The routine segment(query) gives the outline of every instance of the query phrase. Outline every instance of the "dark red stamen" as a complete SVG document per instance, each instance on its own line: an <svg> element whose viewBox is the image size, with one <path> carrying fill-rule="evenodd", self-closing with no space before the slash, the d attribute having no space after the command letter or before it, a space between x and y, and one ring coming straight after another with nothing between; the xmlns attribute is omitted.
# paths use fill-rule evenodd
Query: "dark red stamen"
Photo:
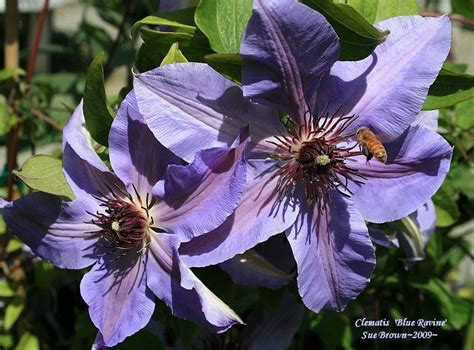
<svg viewBox="0 0 474 350"><path fill-rule="evenodd" d="M278 147L273 155L273 159L282 161L278 175L280 176L278 184L278 192L282 195L290 191L299 183L304 183L305 198L309 204L315 203L322 211L330 201L329 191L333 190L337 191L342 195L348 197L353 194L349 188L349 182L361 184L364 177L358 174L357 170L349 168L346 163L347 158L361 155L361 151L353 151L357 144L344 146L340 145L355 138L353 133L347 134L348 129L357 118L357 116L350 116L336 117L338 110L334 115L314 116L309 112L305 114L303 125L293 125L292 136L280 135L275 137L276 141L268 141Z"/></svg>
<svg viewBox="0 0 474 350"><path fill-rule="evenodd" d="M101 245L107 251L102 255L116 253L118 257L123 256L130 252L140 253L149 243L148 230L150 225L153 225L154 221L149 212L155 203L154 198L147 195L145 204L134 186L135 193L138 204L133 201L133 197L118 187L115 191L108 186L109 194L105 195L98 191L99 195L93 197L102 203L99 205L104 208L103 212L92 213L87 212L94 218L87 223L94 224L100 228L100 233L102 240Z"/></svg>

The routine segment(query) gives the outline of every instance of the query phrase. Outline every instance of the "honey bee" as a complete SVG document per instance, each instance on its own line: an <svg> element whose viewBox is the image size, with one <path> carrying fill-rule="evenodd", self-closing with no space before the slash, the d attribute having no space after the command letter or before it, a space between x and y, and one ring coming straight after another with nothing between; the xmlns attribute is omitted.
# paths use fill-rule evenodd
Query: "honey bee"
<svg viewBox="0 0 474 350"><path fill-rule="evenodd" d="M382 163L386 163L387 159L387 153L382 143L378 139L373 132L366 127L360 127L356 133L356 137L362 152L367 158L368 162L373 156L377 160Z"/></svg>

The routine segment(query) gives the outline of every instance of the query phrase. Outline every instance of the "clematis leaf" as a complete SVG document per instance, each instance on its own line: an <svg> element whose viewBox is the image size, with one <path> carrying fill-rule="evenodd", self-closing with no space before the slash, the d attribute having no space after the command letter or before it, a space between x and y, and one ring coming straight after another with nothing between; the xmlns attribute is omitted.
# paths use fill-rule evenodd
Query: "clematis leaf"
<svg viewBox="0 0 474 350"><path fill-rule="evenodd" d="M0 346L2 346L9 349L14 345L14 340L13 335L9 334L0 334Z"/></svg>
<svg viewBox="0 0 474 350"><path fill-rule="evenodd" d="M211 52L208 39L201 33L196 33L192 34L188 33L170 32L162 32L145 28L141 30L140 35L145 43L142 46L137 54L137 67L142 72L159 66L162 60L169 50L170 46L175 42L179 42L179 47L185 57L191 61L203 61L203 57L207 54ZM142 63L153 62L155 65L151 67L145 67L148 68L143 70ZM157 55L162 58L153 58Z"/></svg>
<svg viewBox="0 0 474 350"><path fill-rule="evenodd" d="M16 239L10 239L6 248L6 252L9 253L10 253L17 250L22 248L23 247L23 243L20 240Z"/></svg>
<svg viewBox="0 0 474 350"><path fill-rule="evenodd" d="M456 124L462 128L467 129L474 127L474 99L469 99L471 100L464 101L460 103L455 106L456 118Z"/></svg>
<svg viewBox="0 0 474 350"><path fill-rule="evenodd" d="M9 79L15 76L22 76L26 74L26 72L21 68L17 67L15 68L7 68L0 70L0 81L8 80Z"/></svg>
<svg viewBox="0 0 474 350"><path fill-rule="evenodd" d="M100 52L92 62L87 73L84 91L84 107L83 107L86 126L92 137L99 143L105 146L108 146L108 135L113 119L113 118L108 109L104 85L104 74L102 64L104 53Z"/></svg>
<svg viewBox="0 0 474 350"><path fill-rule="evenodd" d="M4 298L7 297L11 297L15 295L15 291L10 285L6 279L2 279L1 281L0 279L0 297Z"/></svg>
<svg viewBox="0 0 474 350"><path fill-rule="evenodd" d="M62 162L59 160L47 155L36 155L29 158L22 166L20 171L14 171L14 174L22 180L27 185L33 189L52 194L62 196L71 200L75 198L75 196L62 172Z"/></svg>
<svg viewBox="0 0 474 350"><path fill-rule="evenodd" d="M239 52L240 45L244 29L251 14L252 8L252 0L201 0L195 12L195 20L198 27L208 38L212 49L219 53L232 53Z"/></svg>
<svg viewBox="0 0 474 350"><path fill-rule="evenodd" d="M444 68L440 72L434 83L430 87L428 95L422 108L424 110L431 110L449 107L466 100L474 98L474 75L464 74L454 72Z"/></svg>
<svg viewBox="0 0 474 350"><path fill-rule="evenodd" d="M27 332L23 333L16 347L15 346L15 350L40 350L40 348L39 341L37 337Z"/></svg>
<svg viewBox="0 0 474 350"><path fill-rule="evenodd" d="M468 166L464 164L459 164L458 166L454 167L450 170L451 183L455 189L463 193L467 197L472 200L474 200L474 181L471 180L474 178L474 170ZM473 114L471 114L472 119Z"/></svg>
<svg viewBox="0 0 474 350"><path fill-rule="evenodd" d="M193 34L180 32L163 32L145 28L141 30L141 37L143 41L148 42L153 41L162 45L171 44L178 41L185 42L190 42L193 37Z"/></svg>
<svg viewBox="0 0 474 350"><path fill-rule="evenodd" d="M145 42L140 47L137 52L135 59L135 64L139 72L143 72L154 69L154 68L159 67L166 53L164 47L160 46L153 43L149 43Z"/></svg>
<svg viewBox="0 0 474 350"><path fill-rule="evenodd" d="M334 28L340 39L341 50L339 59L343 61L348 60L360 60L365 58L370 55L377 46L385 40L385 36L389 33L380 31L373 26L359 13L352 7L348 5L339 3L335 3L331 0L304 0L303 3L314 9L324 15L324 16Z"/></svg>
<svg viewBox="0 0 474 350"><path fill-rule="evenodd" d="M474 19L474 1L470 0L451 0L452 10L453 13L456 13L468 18L473 19Z"/></svg>
<svg viewBox="0 0 474 350"><path fill-rule="evenodd" d="M314 317L310 324L310 327L315 329L320 334L325 334L325 337L322 337L322 341L327 349L337 349L341 348L346 349L352 349L351 345L353 341L353 336L351 326L347 316L338 313L328 312L324 312L315 317Z"/></svg>
<svg viewBox="0 0 474 350"><path fill-rule="evenodd" d="M5 310L4 323L3 328L4 326L5 331L9 331L18 319L20 315L24 308L24 304L21 300L17 299L13 299L8 305Z"/></svg>
<svg viewBox="0 0 474 350"><path fill-rule="evenodd" d="M457 73L466 73L468 66L467 64L459 63L449 63L445 62L442 68L444 68L450 71Z"/></svg>
<svg viewBox="0 0 474 350"><path fill-rule="evenodd" d="M449 226L453 224L458 220L460 216L460 212L456 202L456 196L449 182L445 182L438 191L433 198L433 201L435 205L436 215L437 216L436 225L440 227L445 227Z"/></svg>
<svg viewBox="0 0 474 350"><path fill-rule="evenodd" d="M209 54L204 57L205 62L209 64L213 68L219 72L232 80L236 82L241 82L241 71L242 59L239 53L224 53L222 54L218 53L215 54Z"/></svg>
<svg viewBox="0 0 474 350"><path fill-rule="evenodd" d="M196 28L193 24L193 9L186 9L168 13L161 13L157 16L148 16L139 21L134 24L131 30L131 36L135 35L140 28L145 25L158 26L167 26L171 27L177 31L191 34L195 32Z"/></svg>
<svg viewBox="0 0 474 350"><path fill-rule="evenodd" d="M418 14L418 8L416 0L348 0L346 1L336 1L348 4L358 11L362 15L371 23L376 23L389 18L399 16L414 15Z"/></svg>
<svg viewBox="0 0 474 350"><path fill-rule="evenodd" d="M440 308L441 314L443 316L447 319L447 323L446 328L456 329L456 330L460 329L469 322L471 309L469 301L455 297L444 282L436 278L425 281L417 282L411 282L410 284L412 287L426 291L432 298L432 300L438 303Z"/></svg>
<svg viewBox="0 0 474 350"><path fill-rule="evenodd" d="M16 123L17 119L15 115L15 114L10 113L9 108L8 108L6 103L0 103L0 136L6 135L10 130Z"/></svg>
<svg viewBox="0 0 474 350"><path fill-rule="evenodd" d="M181 51L179 49L179 45L178 43L174 43L170 48L170 49L167 54L162 61L160 65L160 67L162 67L168 64L181 63L189 62L188 61Z"/></svg>

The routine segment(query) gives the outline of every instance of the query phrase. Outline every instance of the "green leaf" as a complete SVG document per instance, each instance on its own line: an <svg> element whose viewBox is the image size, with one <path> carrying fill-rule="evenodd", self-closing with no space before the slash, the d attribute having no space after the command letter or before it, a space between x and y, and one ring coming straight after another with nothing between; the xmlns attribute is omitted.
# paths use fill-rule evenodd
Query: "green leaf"
<svg viewBox="0 0 474 350"><path fill-rule="evenodd" d="M36 155L27 159L19 171L14 171L14 174L22 180L27 185L33 189L52 194L62 196L71 200L75 198L75 196L68 183L62 171L62 161L47 155Z"/></svg>
<svg viewBox="0 0 474 350"><path fill-rule="evenodd" d="M82 75L78 75L77 73L70 73L62 72L60 73L49 74L43 73L35 74L32 80L34 84L46 84L50 86L55 93L67 94L68 93L76 93L76 87L81 78L83 78Z"/></svg>
<svg viewBox="0 0 474 350"><path fill-rule="evenodd" d="M241 70L242 60L241 56L237 53L227 53L223 54L209 54L204 57L206 63L207 63L216 70L220 72L220 73L237 82L241 82Z"/></svg>
<svg viewBox="0 0 474 350"><path fill-rule="evenodd" d="M6 252L9 253L10 253L17 250L22 248L23 247L23 243L19 240L15 239L10 239L6 248Z"/></svg>
<svg viewBox="0 0 474 350"><path fill-rule="evenodd" d="M474 19L474 0L451 0L452 12L455 13L459 14L465 17L472 19Z"/></svg>
<svg viewBox="0 0 474 350"><path fill-rule="evenodd" d="M211 48L218 53L232 53L239 52L241 42L244 29L252 12L252 0L201 0L195 12L195 21L200 30L208 37Z"/></svg>
<svg viewBox="0 0 474 350"><path fill-rule="evenodd" d="M418 8L416 0L347 0L345 3L353 7L371 23L376 23L389 18L399 16L414 15L418 14Z"/></svg>
<svg viewBox="0 0 474 350"><path fill-rule="evenodd" d="M141 30L141 38L146 42L154 42L161 45L171 45L176 42L184 43L190 43L194 36L195 35L187 33L171 32L162 32L145 28L145 29Z"/></svg>
<svg viewBox="0 0 474 350"><path fill-rule="evenodd" d="M360 14L351 6L344 4L336 4L329 0L304 0L302 2L321 13L329 22L334 28L340 39L341 49L339 60L360 60L370 55L377 46L384 41L388 32L381 32L373 26Z"/></svg>
<svg viewBox="0 0 474 350"><path fill-rule="evenodd" d="M7 68L0 70L0 81L8 80L9 79L15 76L22 76L26 74L26 73L22 68L16 67L18 68Z"/></svg>
<svg viewBox="0 0 474 350"><path fill-rule="evenodd" d="M15 348L15 350L40 350L40 348L39 341L37 337L27 332L21 336L21 337L19 342Z"/></svg>
<svg viewBox="0 0 474 350"><path fill-rule="evenodd" d="M9 284L7 280L3 279L1 280L0 281L0 297L11 297L15 295L15 291L14 290Z"/></svg>
<svg viewBox="0 0 474 350"><path fill-rule="evenodd" d="M462 128L467 129L474 127L474 99L469 99L471 100L464 101L456 105L455 109L456 115L456 124Z"/></svg>
<svg viewBox="0 0 474 350"><path fill-rule="evenodd" d="M443 68L429 90L427 98L422 108L424 110L431 110L449 107L466 100L470 99L474 97L474 77L473 75L457 73Z"/></svg>
<svg viewBox="0 0 474 350"><path fill-rule="evenodd" d="M450 181L453 187L468 197L469 199L474 200L474 169L471 168L464 164L460 164L451 170L449 174Z"/></svg>
<svg viewBox="0 0 474 350"><path fill-rule="evenodd" d="M162 46L153 43L149 43L145 42L140 47L137 52L135 60L135 64L139 72L143 72L154 69L154 68L159 67L165 55L163 52L164 51Z"/></svg>
<svg viewBox="0 0 474 350"><path fill-rule="evenodd" d="M10 130L16 123L17 119L14 114L11 114L6 103L0 102L0 136L6 135Z"/></svg>
<svg viewBox="0 0 474 350"><path fill-rule="evenodd" d="M471 321L468 328L465 333L464 343L463 348L463 350L470 350L474 349L474 311L473 309L471 316Z"/></svg>
<svg viewBox="0 0 474 350"><path fill-rule="evenodd" d="M458 220L460 216L460 212L455 199L456 196L449 182L445 182L438 191L433 198L433 201L435 205L435 209L437 217L436 225L440 227L445 227L449 226L453 224Z"/></svg>
<svg viewBox="0 0 474 350"><path fill-rule="evenodd" d="M162 61L160 65L160 67L162 67L168 64L181 63L185 63L189 61L186 58L179 49L179 45L178 43L174 43L171 47L167 54Z"/></svg>
<svg viewBox="0 0 474 350"><path fill-rule="evenodd" d="M163 25L171 27L176 31L180 31L190 33L194 33L197 29L195 25L194 18L195 7L191 7L171 12L161 12L155 15L148 16L137 22L133 26L131 30L131 36L135 35L137 30L145 25L149 25L156 26Z"/></svg>
<svg viewBox="0 0 474 350"><path fill-rule="evenodd" d="M323 312L319 321L314 327L316 329L317 333L324 336L320 337L327 350L336 350L341 348L348 349L352 349L351 344L353 339L352 330L347 317L341 314L329 312Z"/></svg>
<svg viewBox="0 0 474 350"><path fill-rule="evenodd" d="M83 106L84 115L87 129L95 140L99 143L105 146L108 146L108 135L113 119L113 118L108 109L104 85L104 76L102 64L104 54L103 52L98 54L91 64L87 73L84 91Z"/></svg>
<svg viewBox="0 0 474 350"><path fill-rule="evenodd" d="M453 227L448 233L449 238L457 238L474 234L474 219L471 219L471 220L464 222L463 223Z"/></svg>
<svg viewBox="0 0 474 350"><path fill-rule="evenodd" d="M450 71L457 73L465 73L467 70L468 66L467 64L459 63L450 63L446 62L443 64L443 68Z"/></svg>
<svg viewBox="0 0 474 350"><path fill-rule="evenodd" d="M409 284L416 288L424 290L427 292L439 303L442 314L447 320L448 325L457 330L466 325L469 321L471 306L468 301L457 298L451 294L446 284L438 279L431 279L425 282L413 282Z"/></svg>
<svg viewBox="0 0 474 350"><path fill-rule="evenodd" d="M193 34L196 30L196 26L184 24L177 21L165 18L166 14L165 12L160 16L148 16L137 22L133 26L131 30L131 35L133 36L139 28L145 25L149 25L158 26L163 25L172 27L178 31L181 32Z"/></svg>
<svg viewBox="0 0 474 350"><path fill-rule="evenodd" d="M5 312L4 321L4 330L9 331L15 323L19 317L24 308L24 304L22 300L16 299L10 302L6 308Z"/></svg>
<svg viewBox="0 0 474 350"><path fill-rule="evenodd" d="M13 336L9 334L0 334L0 349L2 345L5 349L10 348L13 346L14 342Z"/></svg>
<svg viewBox="0 0 474 350"><path fill-rule="evenodd" d="M211 52L208 40L202 33L197 33L193 35L186 33L179 33L161 32L148 29L141 29L141 36L144 41L144 43L138 51L136 58L136 65L139 71L141 72L159 67L163 59L169 51L171 45L178 41L179 47L185 57L190 61L202 62L204 60L204 56Z"/></svg>

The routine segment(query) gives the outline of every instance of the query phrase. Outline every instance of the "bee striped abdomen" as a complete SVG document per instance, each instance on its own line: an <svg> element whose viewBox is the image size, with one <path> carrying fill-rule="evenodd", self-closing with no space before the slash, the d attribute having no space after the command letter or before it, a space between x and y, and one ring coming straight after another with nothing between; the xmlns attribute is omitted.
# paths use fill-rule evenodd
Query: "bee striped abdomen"
<svg viewBox="0 0 474 350"><path fill-rule="evenodd" d="M384 146L378 139L372 131L365 127L357 129L356 136L357 140L360 146L362 152L367 158L368 161L373 157L378 161L382 163L386 163L387 159L387 153Z"/></svg>

